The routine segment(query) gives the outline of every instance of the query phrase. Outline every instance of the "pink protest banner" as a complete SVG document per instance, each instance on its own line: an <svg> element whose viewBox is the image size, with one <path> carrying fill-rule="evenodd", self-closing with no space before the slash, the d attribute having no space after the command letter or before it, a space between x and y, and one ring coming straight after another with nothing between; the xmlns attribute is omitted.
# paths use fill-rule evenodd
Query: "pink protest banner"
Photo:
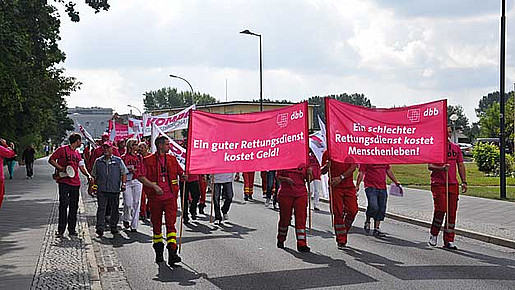
<svg viewBox="0 0 515 290"><path fill-rule="evenodd" d="M447 127L447 100L442 100L429 103L405 107L388 109L368 108L345 103L329 98L325 98L327 125L327 143L330 159L341 162L376 164L411 164L434 163L444 163L446 158Z"/></svg>
<svg viewBox="0 0 515 290"><path fill-rule="evenodd" d="M117 141L130 138L134 136L130 133L129 135L129 130L128 125L123 124L116 122L113 124L114 120L109 120L109 131L114 137L114 141Z"/></svg>
<svg viewBox="0 0 515 290"><path fill-rule="evenodd" d="M187 174L227 173L259 171L295 168L308 164L308 107L307 102L298 104L275 110L255 113L230 115L216 114L193 110L190 117L186 165Z"/></svg>

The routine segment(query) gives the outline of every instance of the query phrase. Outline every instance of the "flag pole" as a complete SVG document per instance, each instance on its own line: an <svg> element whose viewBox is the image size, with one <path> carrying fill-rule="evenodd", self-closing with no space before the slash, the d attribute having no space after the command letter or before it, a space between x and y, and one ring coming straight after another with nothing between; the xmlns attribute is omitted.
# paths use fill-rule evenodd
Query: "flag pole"
<svg viewBox="0 0 515 290"><path fill-rule="evenodd" d="M210 223L213 223L213 217L214 199L214 189L215 191L214 184L214 174L212 175L211 184L211 199L210 216Z"/></svg>
<svg viewBox="0 0 515 290"><path fill-rule="evenodd" d="M449 227L449 174L447 169L446 171L445 177L446 187L446 221L445 228L447 233L448 233Z"/></svg>
<svg viewBox="0 0 515 290"><path fill-rule="evenodd" d="M308 173L308 179L307 177L308 185L308 210L309 216L308 214L309 222L309 232L311 232L312 224L312 220L311 203L311 195L310 178Z"/></svg>
<svg viewBox="0 0 515 290"><path fill-rule="evenodd" d="M179 244L178 251L179 255L181 252L182 244L183 226L183 219L185 211L184 206L184 198L186 191L186 181L183 181L183 191L181 197L181 210L180 227ZM187 212L187 209L186 210Z"/></svg>
<svg viewBox="0 0 515 290"><path fill-rule="evenodd" d="M329 163L328 168L329 187L329 193L330 205L331 223L334 230L334 225L333 208L333 200L332 185L331 168L331 163Z"/></svg>

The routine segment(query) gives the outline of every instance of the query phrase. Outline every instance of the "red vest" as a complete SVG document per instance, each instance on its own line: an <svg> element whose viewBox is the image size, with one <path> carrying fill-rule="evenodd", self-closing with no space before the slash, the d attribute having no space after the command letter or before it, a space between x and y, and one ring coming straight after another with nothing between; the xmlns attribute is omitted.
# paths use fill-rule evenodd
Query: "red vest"
<svg viewBox="0 0 515 290"><path fill-rule="evenodd" d="M174 156L170 154L165 154L166 161L168 178L169 182L173 194L177 194L179 191L179 176L183 174L183 171L179 164ZM157 153L148 155L144 158L145 176L151 183L157 184L158 176L158 168ZM150 187L144 186L145 192L149 194L155 194L154 189Z"/></svg>

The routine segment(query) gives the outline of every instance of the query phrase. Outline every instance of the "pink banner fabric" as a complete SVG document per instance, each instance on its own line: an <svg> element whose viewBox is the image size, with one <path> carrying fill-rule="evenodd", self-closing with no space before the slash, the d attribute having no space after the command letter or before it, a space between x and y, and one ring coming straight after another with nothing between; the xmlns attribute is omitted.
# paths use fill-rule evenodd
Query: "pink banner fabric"
<svg viewBox="0 0 515 290"><path fill-rule="evenodd" d="M230 115L216 114L193 110L190 118L186 165L187 174L227 173L259 171L299 168L308 164L308 106L306 102L275 110L255 113Z"/></svg>
<svg viewBox="0 0 515 290"><path fill-rule="evenodd" d="M369 108L348 104L326 97L327 143L330 159L340 162L374 164L407 164L444 163L446 158L445 148L447 140L447 100L442 100L413 106L387 109Z"/></svg>

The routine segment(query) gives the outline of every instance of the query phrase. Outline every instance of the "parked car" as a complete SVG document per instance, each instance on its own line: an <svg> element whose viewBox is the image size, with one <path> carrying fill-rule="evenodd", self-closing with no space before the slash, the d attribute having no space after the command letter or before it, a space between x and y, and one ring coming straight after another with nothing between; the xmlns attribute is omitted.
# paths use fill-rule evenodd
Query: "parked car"
<svg viewBox="0 0 515 290"><path fill-rule="evenodd" d="M459 146L462 152L463 156L471 156L473 155L472 152L473 145L468 143L458 143Z"/></svg>
<svg viewBox="0 0 515 290"><path fill-rule="evenodd" d="M478 143L488 143L496 145L498 147L500 147L500 139L498 138L477 138L474 143L474 145ZM511 142L506 142L506 145L505 150L507 154L511 154L513 152L512 147L513 149L513 143Z"/></svg>

